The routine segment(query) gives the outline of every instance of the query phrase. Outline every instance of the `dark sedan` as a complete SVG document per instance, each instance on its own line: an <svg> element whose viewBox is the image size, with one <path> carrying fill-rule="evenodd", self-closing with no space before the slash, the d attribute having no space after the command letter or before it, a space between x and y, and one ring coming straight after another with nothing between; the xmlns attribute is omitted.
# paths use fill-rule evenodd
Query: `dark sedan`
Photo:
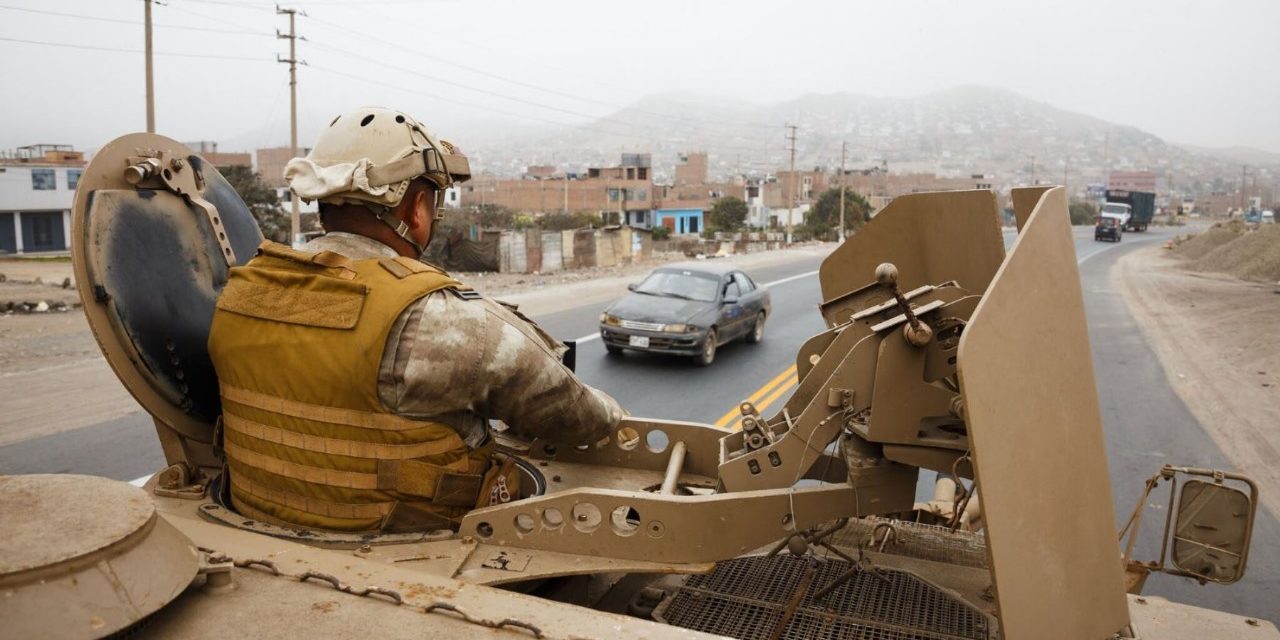
<svg viewBox="0 0 1280 640"><path fill-rule="evenodd" d="M694 262L673 264L653 270L641 283L629 286L632 293L610 305L600 317L601 336L609 354L618 354L627 349L692 356L702 366L714 362L717 347L740 337L753 344L762 340L765 322L771 310L770 295L742 271L730 265Z"/></svg>

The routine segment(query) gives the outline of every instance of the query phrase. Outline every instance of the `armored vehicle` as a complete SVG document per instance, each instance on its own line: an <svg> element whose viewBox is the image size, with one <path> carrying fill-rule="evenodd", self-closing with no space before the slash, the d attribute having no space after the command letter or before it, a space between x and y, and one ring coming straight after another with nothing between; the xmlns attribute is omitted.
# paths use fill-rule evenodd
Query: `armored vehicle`
<svg viewBox="0 0 1280 640"><path fill-rule="evenodd" d="M1080 286L1063 189L1040 187L1013 192L1019 237L1006 254L994 194L988 191L924 193L899 198L826 259L820 270L822 331L805 342L795 357L800 384L771 416L744 402L734 431L688 422L628 417L607 440L579 445L503 439L501 450L524 474L518 500L469 511L454 529L358 534L275 526L236 512L228 501L217 385L205 346L215 301L230 269L253 255L261 237L247 208L216 170L176 141L135 133L103 147L81 178L74 211L73 254L86 314L105 356L125 386L153 417L168 464L139 488L101 478L61 475L0 477L0 635L7 638L456 637L606 638L667 637L946 639L1280 638L1272 624L1137 594L1149 572L1168 572L1204 582L1233 583L1245 573L1257 491L1248 479L1220 471L1166 467L1151 478L1123 538L1117 534ZM1146 563L1132 556L1148 495L1162 483L1171 489L1160 560ZM916 485L924 472L937 477L932 501L916 501Z"/></svg>

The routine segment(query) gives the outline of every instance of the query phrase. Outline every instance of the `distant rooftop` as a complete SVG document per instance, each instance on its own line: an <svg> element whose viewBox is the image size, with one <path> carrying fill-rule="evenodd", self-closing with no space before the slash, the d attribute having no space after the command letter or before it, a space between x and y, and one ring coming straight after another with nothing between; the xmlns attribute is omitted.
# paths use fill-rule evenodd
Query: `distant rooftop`
<svg viewBox="0 0 1280 640"><path fill-rule="evenodd" d="M83 152L75 151L72 145L62 144L33 144L18 147L9 151L0 151L0 162L8 164L27 164L70 165L77 166L85 164Z"/></svg>

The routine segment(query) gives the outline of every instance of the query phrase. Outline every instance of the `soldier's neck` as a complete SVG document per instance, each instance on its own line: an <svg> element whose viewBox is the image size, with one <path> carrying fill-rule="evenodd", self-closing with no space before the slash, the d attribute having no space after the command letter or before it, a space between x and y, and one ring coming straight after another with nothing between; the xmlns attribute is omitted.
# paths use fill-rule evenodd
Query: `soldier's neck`
<svg viewBox="0 0 1280 640"><path fill-rule="evenodd" d="M402 256L417 259L420 253L411 244L400 237L389 227L375 218L372 214L360 215L347 214L336 216L327 216L324 226L327 232L343 232L366 237L386 245Z"/></svg>

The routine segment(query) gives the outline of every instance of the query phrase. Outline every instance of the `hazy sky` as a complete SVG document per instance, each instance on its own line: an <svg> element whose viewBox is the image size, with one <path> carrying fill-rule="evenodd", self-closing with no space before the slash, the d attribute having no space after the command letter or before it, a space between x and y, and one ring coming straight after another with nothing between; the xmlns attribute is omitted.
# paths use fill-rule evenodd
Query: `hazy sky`
<svg viewBox="0 0 1280 640"><path fill-rule="evenodd" d="M407 110L438 132L521 129L556 123L586 123L648 94L673 91L768 103L816 92L856 92L882 96L911 96L969 83L1006 88L1059 107L1144 129L1171 141L1210 146L1250 146L1280 153L1280 0L1031 2L1027 0L834 2L652 1L647 2L299 0L293 4L310 15L298 17L299 57L311 65L299 69L300 144L306 144L321 124L355 105L379 104ZM90 150L123 133L145 128L141 0L0 0L1 149L29 143L68 143ZM166 0L152 9L155 28L157 131L182 140L217 140L224 151L288 143L287 67L274 60L289 44L273 35L289 23L262 0Z"/></svg>

